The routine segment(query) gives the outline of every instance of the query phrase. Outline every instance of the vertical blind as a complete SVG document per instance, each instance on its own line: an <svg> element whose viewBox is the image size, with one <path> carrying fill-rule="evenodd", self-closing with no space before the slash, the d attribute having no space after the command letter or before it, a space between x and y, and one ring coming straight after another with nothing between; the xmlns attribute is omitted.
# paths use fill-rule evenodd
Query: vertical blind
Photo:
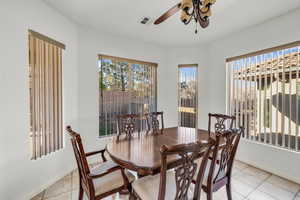
<svg viewBox="0 0 300 200"><path fill-rule="evenodd" d="M36 159L55 151L63 148L62 117L62 49L66 49L64 45L58 42L36 32L29 30L29 84L30 106L30 137L32 153L32 159Z"/></svg>
<svg viewBox="0 0 300 200"><path fill-rule="evenodd" d="M300 81L299 77L300 59L300 42L293 43L241 56L227 60L227 65L229 78L228 97L228 110L231 114L236 116L236 126L244 126L246 129L244 137L249 140L260 142L267 144L299 151L300 147L299 129L300 109L299 111L300 91Z"/></svg>
<svg viewBox="0 0 300 200"><path fill-rule="evenodd" d="M178 113L179 114L178 118L179 126L184 127L196 128L197 124L197 93L197 79L198 65L196 64L190 64L186 65L179 65L178 72L179 85L178 86L178 104L179 108Z"/></svg>
<svg viewBox="0 0 300 200"><path fill-rule="evenodd" d="M148 62L103 55L99 55L99 84L100 90L99 101L100 101L99 116L100 126L99 135L104 136L118 133L117 132L117 123L116 116L123 114L143 114L157 111L157 64ZM146 128L146 123L144 119L138 122L138 127L142 130Z"/></svg>

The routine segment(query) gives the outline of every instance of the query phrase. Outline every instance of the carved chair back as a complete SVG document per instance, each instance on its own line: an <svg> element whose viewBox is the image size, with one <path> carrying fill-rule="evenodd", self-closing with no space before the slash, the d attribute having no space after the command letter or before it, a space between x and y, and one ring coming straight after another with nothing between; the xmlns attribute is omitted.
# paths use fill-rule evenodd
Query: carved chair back
<svg viewBox="0 0 300 200"><path fill-rule="evenodd" d="M131 138L132 135L137 128L137 124L138 122L141 118L141 116L137 114L125 114L123 115L118 115L117 114L118 135L117 133L118 137L122 134L124 133L127 136L125 137ZM140 132L140 130L137 131Z"/></svg>
<svg viewBox="0 0 300 200"><path fill-rule="evenodd" d="M91 180L88 176L90 173L90 171L85 152L83 147L81 138L80 134L79 134L72 130L73 129L69 126L66 127L67 132L71 137L71 141L76 160L78 168L80 183L87 194L90 196L93 194L94 194L94 188L93 184Z"/></svg>
<svg viewBox="0 0 300 200"><path fill-rule="evenodd" d="M161 133L162 133L164 129L164 123L163 112L150 112L152 113L147 113L146 116L147 121L148 133L152 128L153 133L158 133L160 129Z"/></svg>
<svg viewBox="0 0 300 200"><path fill-rule="evenodd" d="M222 114L213 114L209 113L209 119L208 128L209 136L211 136L211 132L225 132L223 131L231 129L233 128L233 124L236 118L234 117L236 116L230 116ZM213 125L213 131L212 128L212 123Z"/></svg>
<svg viewBox="0 0 300 200"><path fill-rule="evenodd" d="M242 128L236 129L234 129L226 130L222 132L216 133L216 143L213 152L211 160L211 164L209 168L209 173L207 183L207 187L211 187L215 184L231 177L232 169L235 156L241 136L244 132L244 128L240 127ZM224 186L221 184L219 184L219 188L220 187ZM214 171L217 170L216 172Z"/></svg>
<svg viewBox="0 0 300 200"><path fill-rule="evenodd" d="M211 138L208 142L204 143L199 142L187 144L181 144L169 147L165 145L162 146L160 150L161 154L161 159L162 163L160 176L160 180L158 200L164 200L166 191L166 183L167 169L175 169L176 194L174 194L176 200L188 200L188 191L193 178L195 174L198 173L195 188L193 196L193 200L200 199L201 187L205 171L208 158L212 147L215 143ZM177 161L168 165L167 160L168 156L173 156L175 155L180 157L179 161ZM197 171L197 165L195 159L199 157L199 153L204 153L202 160L201 165L198 172Z"/></svg>

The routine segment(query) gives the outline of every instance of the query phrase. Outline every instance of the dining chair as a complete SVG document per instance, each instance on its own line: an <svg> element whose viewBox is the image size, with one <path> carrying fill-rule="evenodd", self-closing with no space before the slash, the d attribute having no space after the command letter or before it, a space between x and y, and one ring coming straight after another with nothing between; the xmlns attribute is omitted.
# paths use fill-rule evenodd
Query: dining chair
<svg viewBox="0 0 300 200"><path fill-rule="evenodd" d="M123 134L125 134L127 138L131 138L135 130L137 130L139 134L140 133L140 129L137 125L138 122L141 118L141 116L137 114L121 114L123 115L118 115L116 116L117 120L117 124L118 128L117 138L118 138Z"/></svg>
<svg viewBox="0 0 300 200"><path fill-rule="evenodd" d="M82 143L81 136L77 133L69 126L67 126L66 129L68 133L71 137L71 141L75 156L78 168L79 176L79 192L78 199L82 200L84 191L89 199L90 200L98 200L110 195L118 192L122 192L125 190L131 191L131 184L135 178L130 172L126 171L112 161L107 161L104 155L105 150L101 150L87 153L85 153ZM87 157L101 153L103 163L99 164L92 168L88 164Z"/></svg>
<svg viewBox="0 0 300 200"><path fill-rule="evenodd" d="M229 129L232 129L236 118L234 117L236 116L232 116L221 114L214 114L210 113L208 114L209 116L208 129L209 137L213 136L211 135L212 131L215 132L222 132ZM213 123L213 127L212 126ZM213 128L213 130L211 129Z"/></svg>
<svg viewBox="0 0 300 200"><path fill-rule="evenodd" d="M189 199L198 200L200 199L201 189L202 182L208 158L209 153L214 143L212 139L205 143L198 142L187 144L181 144L168 147L169 146L163 145L160 150L161 156L161 169L160 174L152 176L148 176L141 178L137 180L132 184L133 190L133 196L138 199L147 200L184 200L188 199L189 193L192 193ZM203 157L200 168L197 171L197 166L195 159L200 156L200 152ZM193 176L196 176L196 183L194 191L190 188L192 182ZM174 160L174 158L179 158L178 160ZM173 162L171 161L173 158Z"/></svg>
<svg viewBox="0 0 300 200"><path fill-rule="evenodd" d="M207 169L205 170L204 181L203 179L202 189L206 192L207 196L207 200L213 200L213 193L217 191L222 187L226 186L227 196L228 200L232 200L231 180L232 174L232 169L236 152L239 144L240 138L244 131L244 128L240 128L238 129L233 129L227 130L223 132L216 133L216 141L215 146L212 151L212 158L208 160ZM193 182L196 183L196 177L194 177ZM219 151L221 152L219 156Z"/></svg>
<svg viewBox="0 0 300 200"><path fill-rule="evenodd" d="M164 127L164 123L163 112L150 112L152 113L147 113L146 115L148 131L149 132L150 132L152 128L152 132L154 133L159 133L159 130L162 134L163 133Z"/></svg>

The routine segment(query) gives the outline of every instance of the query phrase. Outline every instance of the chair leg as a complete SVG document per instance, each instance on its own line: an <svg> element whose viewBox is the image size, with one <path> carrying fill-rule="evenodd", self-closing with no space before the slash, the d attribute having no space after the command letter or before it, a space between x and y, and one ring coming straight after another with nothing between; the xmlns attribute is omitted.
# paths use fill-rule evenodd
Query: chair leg
<svg viewBox="0 0 300 200"><path fill-rule="evenodd" d="M213 193L210 189L208 192L207 190L207 200L213 200Z"/></svg>
<svg viewBox="0 0 300 200"><path fill-rule="evenodd" d="M79 193L78 198L79 200L83 200L83 189L81 185L79 187Z"/></svg>
<svg viewBox="0 0 300 200"><path fill-rule="evenodd" d="M226 184L226 185L227 199L230 200L232 200L232 196L231 183L230 182Z"/></svg>
<svg viewBox="0 0 300 200"><path fill-rule="evenodd" d="M134 194L130 194L129 199L130 200L136 200L136 196L135 198Z"/></svg>
<svg viewBox="0 0 300 200"><path fill-rule="evenodd" d="M132 191L132 187L130 182L126 187L119 192L120 195L127 195L131 193Z"/></svg>
<svg viewBox="0 0 300 200"><path fill-rule="evenodd" d="M130 192L129 200L137 200L138 199L133 190Z"/></svg>

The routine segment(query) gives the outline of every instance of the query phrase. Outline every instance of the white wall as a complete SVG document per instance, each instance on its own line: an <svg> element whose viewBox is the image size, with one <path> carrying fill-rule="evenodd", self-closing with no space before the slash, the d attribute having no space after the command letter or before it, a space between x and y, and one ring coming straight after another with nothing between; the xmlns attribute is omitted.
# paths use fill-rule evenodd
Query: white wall
<svg viewBox="0 0 300 200"><path fill-rule="evenodd" d="M259 25L253 27L238 33L231 35L219 40L210 43L209 53L210 59L210 88L210 111L225 113L226 109L226 78L225 59L229 57L240 55L251 52L279 45L300 40L300 28L298 20L300 17L300 10L295 11ZM242 140L237 158L239 159L253 165L300 183L300 175L299 170L300 158L300 154L259 144L252 143Z"/></svg>
<svg viewBox="0 0 300 200"><path fill-rule="evenodd" d="M77 124L77 74L77 35L76 26L44 4L39 0L28 0L24 1L12 0L7 1L1 1L0 12L0 89L1 93L0 102L0 188L0 199L7 200L28 200L34 194L39 192L51 183L71 170L75 164L71 150L69 140L66 140L66 148L42 159L35 161L30 161L29 134L29 120L28 53L28 29L32 29L60 41L66 45L66 49L63 53L63 77L64 119L65 123Z"/></svg>
<svg viewBox="0 0 300 200"><path fill-rule="evenodd" d="M165 111L166 119L166 126L169 126L173 123L168 120L171 108L170 103L167 98L169 92L168 88L172 86L169 80L168 67L166 64L166 50L162 47L142 42L139 42L134 39L126 38L119 36L97 32L87 27L81 26L79 28L79 71L78 75L79 93L79 130L85 136L84 139L87 145L86 149L89 150L97 149L105 147L106 139L97 139L99 132L99 103L98 62L97 64L98 54L103 54L146 61L158 63L158 110L162 110Z"/></svg>
<svg viewBox="0 0 300 200"><path fill-rule="evenodd" d="M172 126L178 126L178 64L198 64L198 127L202 129L207 129L208 120L209 104L209 76L210 71L209 66L209 59L206 45L202 45L199 47L185 47L169 48L167 52L168 74L168 81L173 84L168 85L168 94L167 98L170 105L169 115L168 117L171 122Z"/></svg>

